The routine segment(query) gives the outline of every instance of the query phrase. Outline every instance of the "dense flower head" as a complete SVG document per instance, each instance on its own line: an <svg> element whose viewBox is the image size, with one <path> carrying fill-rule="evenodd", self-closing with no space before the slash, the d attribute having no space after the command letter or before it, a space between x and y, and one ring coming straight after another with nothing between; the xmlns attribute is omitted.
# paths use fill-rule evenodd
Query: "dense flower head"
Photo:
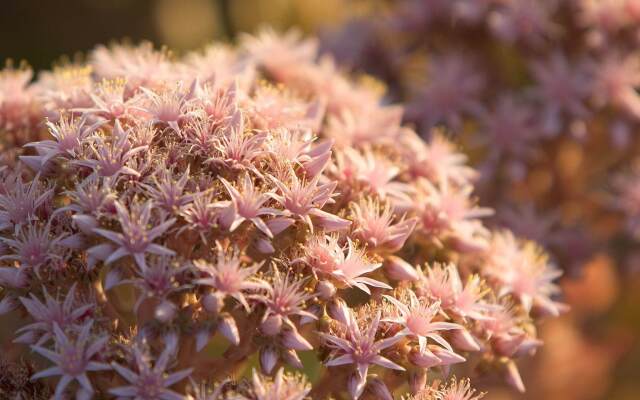
<svg viewBox="0 0 640 400"><path fill-rule="evenodd" d="M266 31L243 39L239 47L213 47L177 58L150 45L98 47L88 57L89 63L64 66L31 83L27 78L0 86L0 110L8 93L37 91L43 110L38 124L28 125L31 143L9 154L0 169L0 315L19 314L25 320L15 339L58 365L35 373L33 378L60 375L53 398L182 399L291 399L377 396L387 399L421 376L441 377L468 360L483 365L482 370L498 374L518 356L529 355L540 344L534 332L541 308L556 316L563 309L557 301L556 273L538 247L529 247L507 233L490 231L482 221L492 210L479 206L473 192L477 173L442 131L425 143L410 127L401 125L402 106L385 104L383 92L368 80L356 81L339 71L331 59L317 55L317 43L294 34ZM449 98L443 88L432 89L444 97L435 102L434 117L454 120L467 111L481 111L472 100ZM325 377L314 385L283 368L301 369L313 361ZM437 391L469 400L467 383ZM468 96L482 90L482 80L464 79ZM9 105L27 112L33 107L31 101ZM462 74L466 66L457 60L450 75ZM0 119L0 135L15 127ZM261 372L246 369L257 359ZM228 380L245 375L241 383Z"/></svg>

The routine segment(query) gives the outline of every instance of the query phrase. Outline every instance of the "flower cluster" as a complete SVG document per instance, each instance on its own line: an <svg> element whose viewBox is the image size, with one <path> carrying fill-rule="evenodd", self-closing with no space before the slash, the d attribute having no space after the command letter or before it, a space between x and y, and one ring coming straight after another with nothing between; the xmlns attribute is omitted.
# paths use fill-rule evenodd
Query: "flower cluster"
<svg viewBox="0 0 640 400"><path fill-rule="evenodd" d="M611 171L620 170L626 173L639 151L636 131L640 126L640 55L637 50L640 25L639 3L635 0L565 0L537 1L525 0L447 1L400 0L387 7L387 12L356 19L342 30L327 35L326 46L342 62L383 79L390 87L390 97L407 103L405 119L416 125L419 133L428 138L434 126L444 126L463 144L481 173L477 186L481 201L496 207L495 223L513 230L520 235L541 242L569 269L575 272L603 245L608 245L617 239L613 228L602 233L602 226L615 218L611 211L623 211L623 217L634 218L636 205L632 199L638 183L626 178L613 191L616 197L613 202L602 201L602 192L611 189ZM606 253L620 253L613 244ZM633 234L637 228L633 222L627 225Z"/></svg>
<svg viewBox="0 0 640 400"><path fill-rule="evenodd" d="M432 399L476 399L466 379L438 388L437 381L465 362L480 364L486 373L501 376L519 390L524 390L515 359L532 354L542 343L535 334L539 318L563 312L555 282L560 273L538 246L507 231L491 231L482 221L493 212L478 205L472 193L477 174L441 133L426 143L409 127L401 125L402 107L385 104L377 86L348 79L328 57L318 57L317 41L265 31L242 39L238 49L217 44L179 59L148 45L97 47L85 63L62 66L31 83L11 68L2 74L0 134L4 137L19 127L35 139L2 160L0 191L0 315L19 315L23 323L14 342L45 358L30 380L47 382L56 398L190 399L292 399L341 397L393 399L393 394ZM286 373L283 366L303 370L313 362L325 373L310 384L303 375ZM29 112L38 114L37 123L14 118ZM261 371L248 370L255 358ZM229 377L249 376L236 384Z"/></svg>

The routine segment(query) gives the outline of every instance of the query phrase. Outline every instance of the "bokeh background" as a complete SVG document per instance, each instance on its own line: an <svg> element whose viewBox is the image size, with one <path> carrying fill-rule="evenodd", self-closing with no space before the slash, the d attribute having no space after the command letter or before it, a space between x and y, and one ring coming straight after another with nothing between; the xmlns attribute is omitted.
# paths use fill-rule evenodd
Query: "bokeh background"
<svg viewBox="0 0 640 400"><path fill-rule="evenodd" d="M282 31L294 27L310 34L322 34L326 37L355 18L376 18L390 2L347 0L70 0L63 1L3 0L0 15L0 60L26 61L37 71L49 68L56 63L80 57L97 44L126 40L133 42L149 40L159 47L166 46L176 52L196 49L213 40L234 41L240 32L252 32L266 24ZM487 399L539 399L586 400L607 399L630 400L640 399L640 277L640 257L627 259L624 266L612 255L611 248L595 246L587 257L563 279L562 285L573 311L561 318L550 321L541 328L546 344L530 364L524 367L524 378L529 391L523 395L486 383L485 388L491 391ZM375 63L370 69L355 72L373 74L383 81L389 82L388 70L376 69ZM362 32L355 29L351 38L355 43ZM379 50L374 46L365 50L374 55ZM616 224L601 227L609 231L617 229ZM347 42L341 49L348 52L349 47Z"/></svg>

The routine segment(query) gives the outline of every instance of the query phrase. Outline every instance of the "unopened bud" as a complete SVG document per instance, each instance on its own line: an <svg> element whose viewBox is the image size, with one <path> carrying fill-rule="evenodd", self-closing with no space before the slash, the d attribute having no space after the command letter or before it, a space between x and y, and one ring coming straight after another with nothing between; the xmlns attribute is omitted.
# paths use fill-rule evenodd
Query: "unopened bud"
<svg viewBox="0 0 640 400"><path fill-rule="evenodd" d="M218 329L221 334L233 344L237 346L240 342L240 337L238 329L235 320L230 316L226 316L220 320Z"/></svg>
<svg viewBox="0 0 640 400"><path fill-rule="evenodd" d="M316 286L316 291L319 297L324 300L328 300L335 296L336 292L336 287L331 282L327 281L320 281Z"/></svg>
<svg viewBox="0 0 640 400"><path fill-rule="evenodd" d="M354 372L350 377L347 384L349 393L352 399L357 400L361 395L364 389L366 382L366 376L360 376L360 373Z"/></svg>
<svg viewBox="0 0 640 400"><path fill-rule="evenodd" d="M222 309L224 305L224 300L223 296L217 293L209 293L204 295L201 301L203 307L209 312L214 314L218 314Z"/></svg>
<svg viewBox="0 0 640 400"><path fill-rule="evenodd" d="M428 382L427 369L422 367L421 369L415 370L410 373L409 380L409 386L412 394L416 395L422 391L426 388Z"/></svg>
<svg viewBox="0 0 640 400"><path fill-rule="evenodd" d="M442 360L433 353L430 350L426 349L422 352L416 349L415 349L410 352L409 357L409 361L413 364L420 367L425 368L429 368L440 364Z"/></svg>
<svg viewBox="0 0 640 400"><path fill-rule="evenodd" d="M295 368L299 369L303 369L303 365L295 350L289 349L282 352L282 356L285 362Z"/></svg>
<svg viewBox="0 0 640 400"><path fill-rule="evenodd" d="M283 338L283 343L285 347L290 349L304 351L313 349L313 346L301 335L294 329L288 330L284 333Z"/></svg>
<svg viewBox="0 0 640 400"><path fill-rule="evenodd" d="M374 377L376 378L370 378L366 386L366 392L372 394L374 399L387 400L393 400L393 397L384 382L380 378Z"/></svg>
<svg viewBox="0 0 640 400"><path fill-rule="evenodd" d="M451 339L453 346L462 351L475 352L480 351L481 348L478 342L468 330L464 329L457 329L451 331Z"/></svg>
<svg viewBox="0 0 640 400"><path fill-rule="evenodd" d="M266 374L270 374L275 366L277 362L278 358L278 354L274 347L270 346L266 346L260 349L260 364L262 371Z"/></svg>
<svg viewBox="0 0 640 400"><path fill-rule="evenodd" d="M521 393L525 393L525 387L522 380L521 376L516 365L514 361L509 361L506 365L505 379L508 384L517 390Z"/></svg>
<svg viewBox="0 0 640 400"><path fill-rule="evenodd" d="M161 303L155 308L154 315L155 319L163 323L167 323L171 321L175 317L176 313L176 306L171 302L166 300Z"/></svg>
<svg viewBox="0 0 640 400"><path fill-rule="evenodd" d="M282 317L279 315L271 315L263 321L260 326L260 330L266 335L270 336L274 336L281 332L282 324Z"/></svg>
<svg viewBox="0 0 640 400"><path fill-rule="evenodd" d="M401 281L417 281L419 278L416 269L407 262L399 257L395 256L388 256L384 263L384 268L386 273L388 277L394 280Z"/></svg>

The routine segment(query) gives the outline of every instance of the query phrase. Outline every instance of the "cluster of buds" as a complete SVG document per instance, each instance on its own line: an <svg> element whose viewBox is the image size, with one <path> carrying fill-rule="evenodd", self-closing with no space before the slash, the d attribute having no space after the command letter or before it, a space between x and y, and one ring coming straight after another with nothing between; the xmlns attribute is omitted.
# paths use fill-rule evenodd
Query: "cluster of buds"
<svg viewBox="0 0 640 400"><path fill-rule="evenodd" d="M55 398L184 399L257 399L352 398L477 399L467 379L439 385L451 372L474 379L468 367L502 377L519 391L525 390L515 360L533 354L542 343L535 334L540 317L559 315L566 307L557 301L559 272L539 246L505 231L491 231L481 221L493 211L478 206L472 194L476 173L441 133L427 143L401 122L402 107L384 104L378 85L351 80L327 57L318 57L317 41L265 31L242 39L238 49L218 44L180 58L147 45L97 47L85 63L63 66L31 83L14 70L4 71L0 107L21 115L38 110L39 123L21 125L36 140L14 150L2 160L0 200L0 316L22 322L13 342L40 363L30 380L48 384ZM302 375L285 372L284 367L296 370L320 369L323 374L310 382ZM3 141L19 121L1 120L0 129ZM15 103L15 87L30 100Z"/></svg>
<svg viewBox="0 0 640 400"><path fill-rule="evenodd" d="M630 179L624 179L623 199L616 199L612 208L603 193L611 190L611 170L627 170L639 152L635 131L640 127L640 55L637 50L640 39L640 3L636 0L565 0L533 1L529 0L445 1L401 0L390 5L385 14L356 20L343 30L327 36L327 47L343 62L373 74L389 84L393 98L407 103L406 120L416 124L420 133L427 138L433 126L446 126L465 145L482 175L476 187L482 201L497 208L496 223L544 245L568 268L580 267L601 246L613 243L616 229L601 229L615 217L611 212L620 209L634 216L636 204L628 204L628 195L635 190ZM621 246L609 246L609 254Z"/></svg>

